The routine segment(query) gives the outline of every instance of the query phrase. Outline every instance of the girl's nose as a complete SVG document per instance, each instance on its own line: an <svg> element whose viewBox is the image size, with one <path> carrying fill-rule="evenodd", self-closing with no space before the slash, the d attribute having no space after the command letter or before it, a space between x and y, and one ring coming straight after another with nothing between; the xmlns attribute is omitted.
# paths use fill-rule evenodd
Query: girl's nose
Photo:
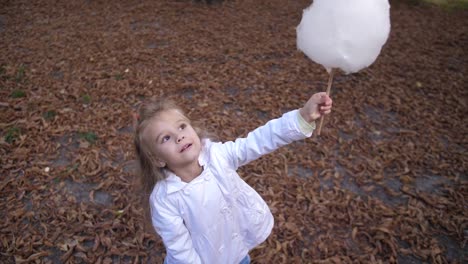
<svg viewBox="0 0 468 264"><path fill-rule="evenodd" d="M179 143L183 140L181 139L184 139L184 136L179 136L177 139L177 143Z"/></svg>

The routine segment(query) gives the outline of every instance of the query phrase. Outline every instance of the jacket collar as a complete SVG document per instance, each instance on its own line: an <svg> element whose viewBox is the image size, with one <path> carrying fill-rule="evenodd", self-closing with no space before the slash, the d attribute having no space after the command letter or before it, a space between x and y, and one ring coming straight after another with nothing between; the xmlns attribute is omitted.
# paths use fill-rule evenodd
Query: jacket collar
<svg viewBox="0 0 468 264"><path fill-rule="evenodd" d="M180 178L170 171L169 170L165 170L166 178L165 180L167 188L166 189L167 195L178 191L184 188L187 184L188 183L183 182Z"/></svg>

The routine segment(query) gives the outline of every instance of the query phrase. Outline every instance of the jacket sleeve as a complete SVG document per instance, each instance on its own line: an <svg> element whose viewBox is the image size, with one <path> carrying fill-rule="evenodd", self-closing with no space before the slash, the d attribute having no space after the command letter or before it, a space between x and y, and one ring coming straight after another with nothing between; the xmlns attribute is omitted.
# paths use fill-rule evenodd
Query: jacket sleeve
<svg viewBox="0 0 468 264"><path fill-rule="evenodd" d="M150 197L150 203L152 223L156 231L161 237L166 248L166 258L165 263L171 264L180 263L192 263L196 264L201 263L201 259L193 246L191 236L183 221L183 218L178 213L177 209L173 207L163 199L162 201L156 198Z"/></svg>
<svg viewBox="0 0 468 264"><path fill-rule="evenodd" d="M221 152L227 155L227 159L235 169L248 163L258 158L294 141L310 137L313 129L306 132L302 129L299 120L299 113L297 109L284 114L281 118L271 120L264 125L252 131L244 138L239 138L234 141L225 142L219 146L221 148Z"/></svg>

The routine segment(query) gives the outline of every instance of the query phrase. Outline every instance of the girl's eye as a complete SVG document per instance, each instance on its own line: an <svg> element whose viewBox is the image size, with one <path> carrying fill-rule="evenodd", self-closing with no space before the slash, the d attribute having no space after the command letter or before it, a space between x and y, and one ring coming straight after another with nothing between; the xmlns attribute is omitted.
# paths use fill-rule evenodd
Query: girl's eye
<svg viewBox="0 0 468 264"><path fill-rule="evenodd" d="M180 130L185 129L186 128L186 124L181 124L180 126Z"/></svg>
<svg viewBox="0 0 468 264"><path fill-rule="evenodd" d="M163 143L169 140L170 138L170 136L164 136L162 139L162 143Z"/></svg>

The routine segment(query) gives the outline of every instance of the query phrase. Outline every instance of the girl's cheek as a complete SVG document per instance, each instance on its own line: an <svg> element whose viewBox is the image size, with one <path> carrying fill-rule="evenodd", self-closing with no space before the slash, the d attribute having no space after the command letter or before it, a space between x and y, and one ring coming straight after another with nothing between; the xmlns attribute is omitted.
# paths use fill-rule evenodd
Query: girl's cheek
<svg viewBox="0 0 468 264"><path fill-rule="evenodd" d="M158 156L159 156L163 153L165 153L165 149L163 145L155 145L154 148L154 153Z"/></svg>

